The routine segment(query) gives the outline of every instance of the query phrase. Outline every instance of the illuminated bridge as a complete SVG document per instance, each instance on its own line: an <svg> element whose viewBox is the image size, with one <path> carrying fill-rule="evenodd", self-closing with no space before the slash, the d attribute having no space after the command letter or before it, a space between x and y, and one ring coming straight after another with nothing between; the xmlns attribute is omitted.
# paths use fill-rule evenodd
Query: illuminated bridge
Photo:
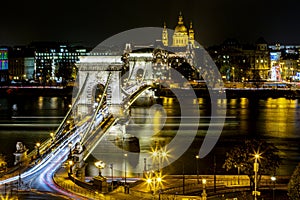
<svg viewBox="0 0 300 200"><path fill-rule="evenodd" d="M41 144L34 150L29 153L21 148L19 152L16 152L16 159L15 163L19 172L16 174L8 174L0 180L0 185L1 189L6 191L15 187L35 189L39 191L44 191L61 193L71 196L56 186L53 180L54 173L68 160L74 161L71 169L79 180L84 180L85 176L85 161L93 150L110 130L113 126L118 125L124 126L129 116L129 108L138 98L146 94L152 96L151 86L157 82L163 80L171 80L170 74L171 62L188 62L183 55L179 56L169 55L168 52L159 49L149 53L141 52L134 53L129 51L120 56L111 55L101 56L89 56L81 57L78 67L78 80L74 89L73 101L68 112L51 138Z"/></svg>

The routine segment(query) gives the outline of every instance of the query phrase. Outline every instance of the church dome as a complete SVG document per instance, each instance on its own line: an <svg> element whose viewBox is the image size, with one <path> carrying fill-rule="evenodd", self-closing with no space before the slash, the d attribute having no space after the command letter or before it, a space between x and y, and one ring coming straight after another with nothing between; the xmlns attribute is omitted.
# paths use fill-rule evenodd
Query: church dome
<svg viewBox="0 0 300 200"><path fill-rule="evenodd" d="M178 24L175 28L175 32L186 33L187 33L187 28L182 24L183 25Z"/></svg>
<svg viewBox="0 0 300 200"><path fill-rule="evenodd" d="M187 29L183 23L183 18L180 12L178 23L176 27L175 28L175 33L182 33L187 34Z"/></svg>

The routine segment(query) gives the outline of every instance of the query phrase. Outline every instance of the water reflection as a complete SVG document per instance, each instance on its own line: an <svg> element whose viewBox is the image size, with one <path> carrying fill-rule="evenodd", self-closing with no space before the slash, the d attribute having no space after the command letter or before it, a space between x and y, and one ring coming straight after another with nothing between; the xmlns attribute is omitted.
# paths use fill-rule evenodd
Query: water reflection
<svg viewBox="0 0 300 200"><path fill-rule="evenodd" d="M210 173L212 156L214 155L219 158L217 166L218 168L218 173L226 173L221 167L224 161L225 153L237 143L246 138L256 137L264 139L275 144L280 149L280 154L284 159L283 164L278 171L278 174L287 175L291 174L295 166L300 160L299 148L298 145L300 140L299 133L299 113L300 109L298 100L291 100L283 98L275 99L258 99L236 98L237 99L217 100L221 110L223 109L222 105L226 105L227 118L220 138L212 153L200 161L202 165L201 173ZM176 135L179 126L173 126L180 123L180 106L178 102L171 98L164 98L162 102L163 112L159 110L153 110L153 119L144 118L143 116L149 116L147 113L151 112L151 108L143 108L137 107L131 109L132 118L135 122L135 125L130 124L126 127L128 132L137 136L140 140L141 152L149 152L155 143L164 144L168 144ZM198 124L187 124L185 135L189 137L189 126L198 126L198 133L189 149L176 161L165 168L165 171L172 174L180 174L181 170L178 166L180 162L190 163L186 168L186 173L194 173L195 169L191 159L197 154L205 136L210 122L210 99L199 98L191 100L191 104L199 103L200 120ZM139 170L144 169L144 157L138 157L138 161ZM149 167L151 167L151 157L146 157ZM137 130L136 124L140 125ZM133 166L132 170L137 170ZM148 126L143 125L145 122Z"/></svg>
<svg viewBox="0 0 300 200"><path fill-rule="evenodd" d="M299 101L282 98L274 99L270 98L266 99L259 99L238 98L234 99L221 99L217 100L218 112L223 112L226 105L226 120L223 128L221 137L211 153L203 159L199 159L200 173L210 173L211 166L213 165L213 154L217 159L218 173L226 173L221 167L224 161L224 155L230 148L245 138L254 137L259 137L275 144L279 148L281 156L285 159L277 174L290 175L298 162L300 162L299 146L300 138L300 108ZM16 142L21 141L30 149L33 149L37 140L40 142L49 137L49 133L56 129L50 126L39 128L36 125L43 123L53 125L59 124L61 118L51 119L45 117L56 116L63 117L67 110L68 101L64 98L52 97L29 97L27 98L12 99L0 98L0 124L7 124L24 123L32 125L22 129L12 126L1 127L0 132L0 139L2 143L0 147L0 152L4 153L11 158L14 151ZM152 159L150 154L151 148L158 144L162 146L169 144L176 135L179 128L179 123L182 122L181 115L181 108L177 99L169 98L162 98L162 106L150 107L131 107L131 122L126 126L127 132L139 138L141 155L132 154L134 162L128 161L128 169L132 169L130 173L138 167L142 171L145 165L144 160L146 158L146 165L147 169L152 167ZM182 173L181 168L182 162L187 163L185 170L186 173L195 173L195 156L198 152L201 145L206 134L211 121L211 110L210 99L202 98L186 100L186 104L184 108L189 113L195 113L192 105L189 110L188 104L197 105L199 116L199 122L195 123L185 116L184 127L182 140L194 138L193 142L180 158L163 169L170 174L178 174ZM122 175L124 166L123 155L124 153L121 148L115 146L109 140L105 140L98 145L106 149L97 148L93 153L94 157L89 158L90 162L88 176L98 171L93 166L93 159L103 158L108 163L114 163L115 169L115 175ZM11 109L13 104L17 104L18 110L17 117L28 116L32 118L11 118ZM198 127L196 136L191 135L191 128ZM110 175L110 170L104 168L103 175ZM105 153L109 148L112 153ZM221 125L216 123L214 126L218 127ZM37 116L41 118L34 118Z"/></svg>

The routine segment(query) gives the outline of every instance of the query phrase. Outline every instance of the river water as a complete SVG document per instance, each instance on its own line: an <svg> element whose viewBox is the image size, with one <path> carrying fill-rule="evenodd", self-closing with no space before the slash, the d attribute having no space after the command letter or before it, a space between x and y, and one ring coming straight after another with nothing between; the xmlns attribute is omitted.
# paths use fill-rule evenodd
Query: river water
<svg viewBox="0 0 300 200"><path fill-rule="evenodd" d="M245 138L261 138L266 140L275 144L280 151L280 155L284 159L282 164L277 172L280 175L291 175L295 167L300 160L300 103L297 99L275 98L259 99L237 98L224 100L222 102L226 107L226 116L221 135L216 145L206 157L198 160L200 174L212 174L215 160L217 174L221 174L226 173L222 167L226 152ZM1 97L0 102L0 153L5 155L9 163L12 163L16 142L21 141L32 151L36 142L41 142L50 136L49 134L55 130L66 113L70 99L58 97L33 97L15 98ZM132 107L131 112L131 120L126 128L128 133L132 134L139 138L141 153L149 152L159 146L163 146L171 142L175 137L182 122L180 118L180 103L173 98L166 97L162 99L160 104L150 107ZM164 171L170 174L182 174L183 170L185 174L196 174L196 161L195 156L198 152L203 141L210 123L210 99L199 98L197 99L190 99L185 103L191 105L189 112L194 112L192 105L197 105L200 113L200 118L198 123L190 123L183 124L183 131L187 136L191 133L191 129L196 130L196 135L191 143L178 159L173 161L167 166L165 166ZM97 170L92 164L95 159L105 159L104 153L97 152L97 147L88 160L90 162L87 172L87 176L92 176L97 174ZM152 162L152 166L141 156L136 158L137 162L149 169L153 169L157 167ZM112 161L108 160L107 163L115 162L115 176L122 175L118 167L118 161ZM136 164L128 162L127 165L127 170L133 169L132 165ZM110 174L110 170L108 167L102 171L105 174ZM119 159L119 168L123 167L122 160Z"/></svg>

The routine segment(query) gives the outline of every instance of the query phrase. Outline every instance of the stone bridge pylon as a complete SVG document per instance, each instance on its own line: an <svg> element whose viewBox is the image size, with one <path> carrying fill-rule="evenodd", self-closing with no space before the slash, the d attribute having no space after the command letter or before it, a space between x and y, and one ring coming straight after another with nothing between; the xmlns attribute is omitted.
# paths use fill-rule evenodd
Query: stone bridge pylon
<svg viewBox="0 0 300 200"><path fill-rule="evenodd" d="M106 103L109 105L119 104L122 102L121 85L121 72L123 67L123 63L121 60L121 56L86 56L81 58L80 62L77 64L78 68L78 89L82 88L82 91L76 107L76 116L83 117L92 113L93 112L95 103L99 100L101 93L96 94L98 89L102 90L107 83L108 85L108 90L106 96Z"/></svg>

